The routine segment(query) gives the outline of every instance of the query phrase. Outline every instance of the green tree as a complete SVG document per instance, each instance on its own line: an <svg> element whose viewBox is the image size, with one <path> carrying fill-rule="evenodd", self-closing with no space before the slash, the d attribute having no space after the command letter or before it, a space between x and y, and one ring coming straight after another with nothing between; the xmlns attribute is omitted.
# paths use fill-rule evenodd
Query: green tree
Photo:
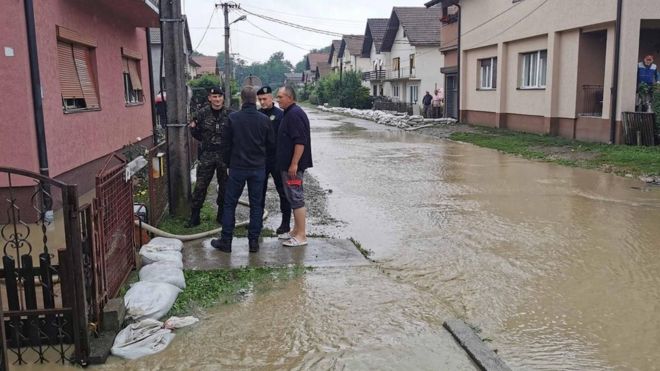
<svg viewBox="0 0 660 371"><path fill-rule="evenodd" d="M319 81L315 92L310 93L310 100L313 104L312 97L315 94L318 99L317 105L327 103L332 106L340 106L350 108L366 109L371 108L372 102L369 94L369 90L361 84L361 74L355 70L348 72L344 72L341 81L338 73L331 74L323 78Z"/></svg>
<svg viewBox="0 0 660 371"><path fill-rule="evenodd" d="M192 87L199 87L209 89L214 86L218 86L220 85L220 81L219 77L215 75L205 74L198 78L190 81L189 84Z"/></svg>

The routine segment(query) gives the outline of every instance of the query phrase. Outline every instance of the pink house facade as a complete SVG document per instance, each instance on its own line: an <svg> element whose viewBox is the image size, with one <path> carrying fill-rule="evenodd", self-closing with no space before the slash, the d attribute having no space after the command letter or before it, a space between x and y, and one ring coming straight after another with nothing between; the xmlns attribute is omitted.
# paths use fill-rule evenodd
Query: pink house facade
<svg viewBox="0 0 660 371"><path fill-rule="evenodd" d="M151 137L153 133L147 52L146 27L158 26L158 6L153 0L101 0L93 2L78 0L50 0L35 2L34 13L38 59L49 175L62 181L79 186L79 194L83 194L93 189L95 176L107 156L139 138L143 140ZM0 90L0 166L13 167L39 172L38 149L31 81L26 16L23 0L13 0L4 2L0 25L3 52L0 56L0 80L3 84Z"/></svg>

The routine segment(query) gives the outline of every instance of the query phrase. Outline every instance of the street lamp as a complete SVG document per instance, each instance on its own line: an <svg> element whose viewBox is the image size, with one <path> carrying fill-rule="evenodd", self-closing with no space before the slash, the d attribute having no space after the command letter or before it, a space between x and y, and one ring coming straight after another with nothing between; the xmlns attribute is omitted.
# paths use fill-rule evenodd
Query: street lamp
<svg viewBox="0 0 660 371"><path fill-rule="evenodd" d="M224 75L225 75L223 80L225 99L224 98L225 107L229 108L231 104L230 77L230 66L229 43L230 30L229 26L234 23L247 19L246 15L241 16L230 23L229 19L228 5L223 6L224 10L225 28L225 62Z"/></svg>

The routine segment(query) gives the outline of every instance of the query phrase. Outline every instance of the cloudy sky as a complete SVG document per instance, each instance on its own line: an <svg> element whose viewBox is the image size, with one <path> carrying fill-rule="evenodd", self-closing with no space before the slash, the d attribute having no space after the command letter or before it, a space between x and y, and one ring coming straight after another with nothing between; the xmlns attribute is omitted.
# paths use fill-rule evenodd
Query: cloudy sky
<svg viewBox="0 0 660 371"><path fill-rule="evenodd" d="M247 11L303 26L344 34L364 34L367 18L389 18L393 6L422 6L428 0L286 0L274 1L252 0L238 0L238 4ZM253 15L248 15L246 20L231 24L231 53L237 53L249 63L266 61L273 52L283 51L286 59L295 65L311 48L321 48L331 44L331 40L339 37L310 32L268 21ZM224 50L224 19L221 7L214 13L214 6L220 0L181 0L188 18L193 46L198 51L207 55L214 55L218 52ZM230 13L230 22L237 18L242 14L235 10ZM203 38L203 36L210 19L210 26ZM276 39L283 39L288 43Z"/></svg>

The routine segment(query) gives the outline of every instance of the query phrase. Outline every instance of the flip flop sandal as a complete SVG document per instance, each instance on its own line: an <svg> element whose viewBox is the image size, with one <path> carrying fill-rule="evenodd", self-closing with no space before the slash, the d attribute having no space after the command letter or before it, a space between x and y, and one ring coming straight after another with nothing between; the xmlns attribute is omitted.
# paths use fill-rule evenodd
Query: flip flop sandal
<svg viewBox="0 0 660 371"><path fill-rule="evenodd" d="M288 240L292 238L292 234L291 236L290 232L285 232L283 233L278 235L278 239L283 240Z"/></svg>
<svg viewBox="0 0 660 371"><path fill-rule="evenodd" d="M283 246L292 247L298 247L305 246L309 243L308 242L307 240L303 241L298 241L295 237L291 237L290 239L284 242L283 241Z"/></svg>

